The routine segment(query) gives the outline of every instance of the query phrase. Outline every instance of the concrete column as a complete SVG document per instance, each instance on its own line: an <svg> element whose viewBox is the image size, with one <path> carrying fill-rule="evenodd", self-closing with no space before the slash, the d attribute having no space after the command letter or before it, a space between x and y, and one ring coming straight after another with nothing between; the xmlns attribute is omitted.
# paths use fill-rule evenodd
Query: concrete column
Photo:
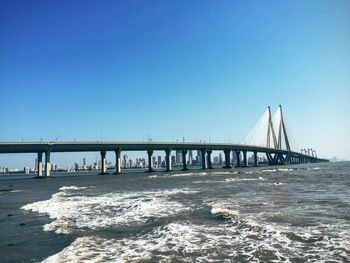
<svg viewBox="0 0 350 263"><path fill-rule="evenodd" d="M168 172L172 170L171 157L171 149L167 149L165 150L166 156L165 155L166 167L166 171L168 171Z"/></svg>
<svg viewBox="0 0 350 263"><path fill-rule="evenodd" d="M100 152L101 156L101 174L106 174L106 151L102 151Z"/></svg>
<svg viewBox="0 0 350 263"><path fill-rule="evenodd" d="M183 169L181 170L188 170L187 167L186 158L187 150L182 150L182 159Z"/></svg>
<svg viewBox="0 0 350 263"><path fill-rule="evenodd" d="M42 177L43 175L43 153L41 152L38 153L37 162L37 174L38 172L37 176Z"/></svg>
<svg viewBox="0 0 350 263"><path fill-rule="evenodd" d="M153 162L152 160L153 150L149 150L147 151L148 157L148 172L152 172L153 170Z"/></svg>
<svg viewBox="0 0 350 263"><path fill-rule="evenodd" d="M236 152L237 166L238 167L242 166L240 164L240 151L238 150L234 151Z"/></svg>
<svg viewBox="0 0 350 263"><path fill-rule="evenodd" d="M120 153L121 153L120 149L116 149L118 150L115 150L115 155L116 159L115 166L115 174L121 174L122 170L121 169L121 162Z"/></svg>
<svg viewBox="0 0 350 263"><path fill-rule="evenodd" d="M206 169L207 168L206 155L206 150L202 149L201 152L202 157L201 155L202 158L202 169Z"/></svg>
<svg viewBox="0 0 350 263"><path fill-rule="evenodd" d="M208 169L213 169L211 160L211 156L212 150L207 150L207 165Z"/></svg>
<svg viewBox="0 0 350 263"><path fill-rule="evenodd" d="M259 165L258 160L258 156L256 151L254 151L253 155L254 153L254 165L257 166Z"/></svg>
<svg viewBox="0 0 350 263"><path fill-rule="evenodd" d="M243 152L243 160L244 166L248 166L247 152L245 149Z"/></svg>
<svg viewBox="0 0 350 263"><path fill-rule="evenodd" d="M51 168L50 159L50 151L46 151L45 154L45 177L49 177L50 175Z"/></svg>
<svg viewBox="0 0 350 263"><path fill-rule="evenodd" d="M231 168L230 161L230 155L231 151L230 149L226 149L225 151L224 149L225 161L225 166L222 168Z"/></svg>

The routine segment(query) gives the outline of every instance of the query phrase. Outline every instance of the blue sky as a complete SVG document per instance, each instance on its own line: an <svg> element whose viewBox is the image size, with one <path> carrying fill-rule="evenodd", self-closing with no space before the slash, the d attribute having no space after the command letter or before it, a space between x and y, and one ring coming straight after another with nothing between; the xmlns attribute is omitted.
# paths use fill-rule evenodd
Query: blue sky
<svg viewBox="0 0 350 263"><path fill-rule="evenodd" d="M350 158L350 108L350 1L342 1L56 1L4 1L0 3L0 141L35 140L99 140L143 140L149 136L154 140L169 141L184 138L188 141L211 139L218 142L241 142L269 104L274 110L279 104L283 105L288 124L299 146L316 148L321 156ZM33 158L4 155L0 157L0 166L22 165ZM73 162L71 158L62 162ZM76 154L77 161L82 155Z"/></svg>

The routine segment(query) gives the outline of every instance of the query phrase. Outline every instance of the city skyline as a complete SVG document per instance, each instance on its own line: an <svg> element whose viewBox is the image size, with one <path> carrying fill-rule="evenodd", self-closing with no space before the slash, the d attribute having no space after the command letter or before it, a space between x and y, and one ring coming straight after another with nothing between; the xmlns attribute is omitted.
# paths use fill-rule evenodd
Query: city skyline
<svg viewBox="0 0 350 263"><path fill-rule="evenodd" d="M268 1L264 3L243 3L230 1L172 2L151 1L146 3L134 1L124 2L106 1L103 5L93 0L83 5L79 2L51 1L46 3L19 1L2 1L0 30L2 37L0 51L2 55L0 66L0 141L85 140L146 141L150 138L155 141L185 141L241 142L269 104L274 110L280 103L284 106L287 120L296 140L301 148L315 148L320 156L330 158L334 156L350 159L350 143L347 138L350 131L349 111L350 81L348 73L350 69L349 1L312 1L297 3L290 1ZM34 154L12 155L0 155L0 166L16 166L20 168L32 163ZM64 165L81 160L84 155L89 161L100 157L97 153L53 154L52 159Z"/></svg>
<svg viewBox="0 0 350 263"><path fill-rule="evenodd" d="M96 158L94 162L89 163L86 159L84 156L80 162L75 162L70 165L65 166L55 163L51 163L51 172L72 172L94 170L101 171L102 164L101 159ZM147 169L149 165L147 159L143 157L130 157L126 154L122 154L121 161L121 169L140 168ZM27 174L32 173L37 173L38 159L36 158L32 166L26 166L22 168L14 167L0 167L0 173L23 173ZM193 166L202 167L202 162L201 151L197 151L189 150L186 159L186 163L189 167ZM152 156L152 168L166 168L166 162L165 155L160 151L154 151L160 155ZM171 158L172 166L176 167L177 166L183 168L182 151L172 151ZM211 157L212 164L218 166L223 166L225 162L221 151L213 151L213 155ZM106 168L115 171L115 165L114 161L106 158L105 162ZM267 159L265 155L261 153L258 156L259 163L267 163ZM230 160L232 164L237 164L236 154L233 151L230 155ZM248 163L254 165L254 157L251 153L248 157ZM244 157L240 154L240 160ZM43 167L44 171L45 167Z"/></svg>

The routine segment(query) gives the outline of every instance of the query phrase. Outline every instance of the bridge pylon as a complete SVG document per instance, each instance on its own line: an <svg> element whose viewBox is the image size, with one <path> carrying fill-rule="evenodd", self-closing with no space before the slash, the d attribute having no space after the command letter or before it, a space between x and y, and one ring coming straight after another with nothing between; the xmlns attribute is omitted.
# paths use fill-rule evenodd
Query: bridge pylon
<svg viewBox="0 0 350 263"><path fill-rule="evenodd" d="M273 144L273 148L277 148L277 142L275 132L273 125L272 118L271 109L269 105L268 107L268 122L267 137L267 141L266 146L267 148L271 148L271 138L272 136Z"/></svg>

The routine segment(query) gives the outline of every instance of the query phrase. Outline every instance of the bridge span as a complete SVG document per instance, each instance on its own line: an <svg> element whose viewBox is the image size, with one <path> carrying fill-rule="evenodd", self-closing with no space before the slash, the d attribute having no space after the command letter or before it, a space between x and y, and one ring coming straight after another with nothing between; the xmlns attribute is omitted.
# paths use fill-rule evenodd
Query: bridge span
<svg viewBox="0 0 350 263"><path fill-rule="evenodd" d="M107 170L106 167L106 151L113 151L115 154L115 173L119 175L122 171L121 162L121 152L132 151L146 151L148 155L148 171L153 171L153 166L152 159L153 151L165 151L166 171L172 171L171 155L171 151L181 151L183 170L187 170L187 160L186 155L189 150L197 150L201 152L201 158L202 169L212 169L211 157L212 151L223 151L224 155L224 168L228 169L231 168L231 153L236 154L236 165L241 167L248 166L247 152L252 152L255 166L259 166L258 153L262 153L266 155L269 165L276 165L323 162L329 161L328 160L293 151L286 149L282 149L241 144L217 143L173 142L128 142L106 141L87 142L89 141L59 142L54 142L0 142L0 153L37 153L37 165L36 169L39 177L46 177L50 176L51 167L50 160L51 153L58 152L100 152L101 158L101 173L105 174ZM45 164L43 162L43 155L45 155ZM45 165L45 169L43 169L43 165Z"/></svg>
<svg viewBox="0 0 350 263"><path fill-rule="evenodd" d="M299 149L293 141L293 136L289 136L285 118L282 110L282 106L280 105L273 117L269 106L248 136L245 144L215 143L175 142L127 142L109 141L51 142L0 142L0 153L37 153L38 165L37 169L39 177L50 175L51 166L50 161L50 155L54 152L100 152L101 156L101 164L102 174L106 173L106 151L115 151L115 174L121 174L121 151L147 151L148 157L148 170L152 172L153 168L152 159L153 151L165 151L166 171L172 171L171 156L171 151L181 151L183 170L187 169L186 155L189 150L200 150L202 169L212 169L211 156L212 151L223 151L225 158L225 164L224 168L231 168L231 162L230 158L232 151L236 156L236 166L248 166L247 152L253 153L255 167L259 165L258 153L265 154L269 165L276 165L306 163L322 162L329 161L317 157L316 151L312 149L303 149L299 152L294 149ZM45 153L45 169L43 169L43 158Z"/></svg>

